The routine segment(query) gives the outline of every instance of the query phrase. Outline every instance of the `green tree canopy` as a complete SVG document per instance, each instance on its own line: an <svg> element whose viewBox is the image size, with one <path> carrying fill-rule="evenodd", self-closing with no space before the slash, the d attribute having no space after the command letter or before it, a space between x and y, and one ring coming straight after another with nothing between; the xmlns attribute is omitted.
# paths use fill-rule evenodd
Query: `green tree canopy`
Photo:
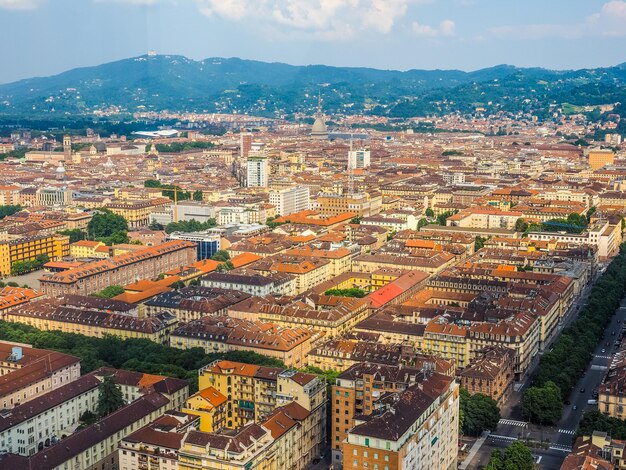
<svg viewBox="0 0 626 470"><path fill-rule="evenodd" d="M103 241L107 245L119 243L128 243L127 233L128 229L128 222L121 216L114 213L107 209L98 209L94 214L88 225L88 235L92 238Z"/></svg>
<svg viewBox="0 0 626 470"><path fill-rule="evenodd" d="M522 405L523 415L533 422L540 424L556 424L560 418L563 404L560 390L554 382L548 380L543 387L531 387L523 394Z"/></svg>
<svg viewBox="0 0 626 470"><path fill-rule="evenodd" d="M0 207L0 219L2 219L6 217L14 214L22 210L22 206L18 205L3 205L1 206Z"/></svg>
<svg viewBox="0 0 626 470"><path fill-rule="evenodd" d="M523 218L519 218L516 220L515 227L515 231L518 232L526 232L527 228L528 230L528 225Z"/></svg>
<svg viewBox="0 0 626 470"><path fill-rule="evenodd" d="M485 470L533 470L535 467L534 460L530 448L518 441L516 441L509 445L503 453L498 449L493 451L489 462L485 468Z"/></svg>
<svg viewBox="0 0 626 470"><path fill-rule="evenodd" d="M429 207L425 211L425 215L428 217L434 217L434 213L433 209Z"/></svg>
<svg viewBox="0 0 626 470"><path fill-rule="evenodd" d="M212 260L221 262L225 262L230 260L230 255L228 251L226 250L218 250L211 258Z"/></svg>
<svg viewBox="0 0 626 470"><path fill-rule="evenodd" d="M204 231L214 227L218 224L214 218L210 218L205 222L201 222L194 219L187 221L182 221L169 223L165 228L165 233L182 232L188 233L193 232Z"/></svg>
<svg viewBox="0 0 626 470"><path fill-rule="evenodd" d="M123 287L119 285L111 285L96 293L92 294L92 296L102 298L106 298L106 299L115 297L115 296L123 294L125 291Z"/></svg>
<svg viewBox="0 0 626 470"><path fill-rule="evenodd" d="M78 241L83 240L85 236L81 229L67 229L69 230L65 230L57 232L61 235L68 236L69 236L69 239L70 243L74 243Z"/></svg>
<svg viewBox="0 0 626 470"><path fill-rule="evenodd" d="M111 376L105 376L102 383L99 386L98 406L97 407L98 415L102 417L106 416L119 409L124 405L124 398L120 387L116 384Z"/></svg>
<svg viewBox="0 0 626 470"><path fill-rule="evenodd" d="M464 434L472 436L479 436L484 430L494 430L500 418L500 411L496 401L484 394L478 394L470 395L466 389L460 389L460 408L463 414L463 425L462 430Z"/></svg>
<svg viewBox="0 0 626 470"><path fill-rule="evenodd" d="M367 292L360 288L351 288L341 289L336 288L332 289L329 289L324 292L325 295L333 296L350 297L362 298L366 296Z"/></svg>

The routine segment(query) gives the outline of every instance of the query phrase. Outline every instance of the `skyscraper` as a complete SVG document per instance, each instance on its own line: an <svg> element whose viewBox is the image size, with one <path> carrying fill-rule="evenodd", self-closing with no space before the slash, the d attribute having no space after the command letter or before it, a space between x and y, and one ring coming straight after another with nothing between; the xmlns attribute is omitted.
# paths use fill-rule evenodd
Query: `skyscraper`
<svg viewBox="0 0 626 470"><path fill-rule="evenodd" d="M268 166L267 157L264 155L256 155L254 156L249 156L247 160L247 187L268 187Z"/></svg>

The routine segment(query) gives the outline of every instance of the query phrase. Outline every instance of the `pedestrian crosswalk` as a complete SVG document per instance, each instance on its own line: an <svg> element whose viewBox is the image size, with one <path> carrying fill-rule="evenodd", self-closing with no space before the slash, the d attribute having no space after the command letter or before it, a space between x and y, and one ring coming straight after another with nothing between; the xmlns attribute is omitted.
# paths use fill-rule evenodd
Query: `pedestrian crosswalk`
<svg viewBox="0 0 626 470"><path fill-rule="evenodd" d="M512 442L518 440L516 437L506 436L490 434L488 437L488 439L497 440L501 441Z"/></svg>
<svg viewBox="0 0 626 470"><path fill-rule="evenodd" d="M610 359L613 357L609 355L595 355L594 358L599 359Z"/></svg>
<svg viewBox="0 0 626 470"><path fill-rule="evenodd" d="M549 449L554 450L556 450L564 452L569 453L572 451L572 448L568 446L559 444L555 444L551 446L550 445Z"/></svg>
<svg viewBox="0 0 626 470"><path fill-rule="evenodd" d="M575 430L561 429L559 429L559 433L564 434L574 435L576 432Z"/></svg>
<svg viewBox="0 0 626 470"><path fill-rule="evenodd" d="M527 423L523 421L512 420L504 419L500 419L498 423L498 424L503 425L526 427Z"/></svg>

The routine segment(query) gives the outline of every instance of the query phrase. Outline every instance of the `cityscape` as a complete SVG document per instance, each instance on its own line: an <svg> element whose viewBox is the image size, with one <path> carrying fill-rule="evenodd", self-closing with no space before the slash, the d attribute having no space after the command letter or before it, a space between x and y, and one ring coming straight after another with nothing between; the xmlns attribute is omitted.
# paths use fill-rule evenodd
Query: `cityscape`
<svg viewBox="0 0 626 470"><path fill-rule="evenodd" d="M626 42L626 0L555 3L487 7L483 1L337 0L200 0L186 3L167 0L0 0L0 23L9 45L0 75L0 469L15 470L603 470L626 469L626 64L619 61ZM74 35L57 29L60 16L76 23ZM109 27L110 37L91 30L95 19ZM37 25L28 37L17 34L30 22ZM542 11L545 23L530 22Z"/></svg>

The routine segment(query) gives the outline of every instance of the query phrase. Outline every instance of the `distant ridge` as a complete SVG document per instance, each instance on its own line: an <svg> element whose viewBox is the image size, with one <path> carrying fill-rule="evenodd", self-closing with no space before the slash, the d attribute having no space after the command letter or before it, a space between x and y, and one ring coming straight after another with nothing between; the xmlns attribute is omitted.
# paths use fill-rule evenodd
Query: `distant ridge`
<svg viewBox="0 0 626 470"><path fill-rule="evenodd" d="M64 113L87 114L113 106L125 113L147 110L159 111L236 112L275 116L283 116L298 112L310 113L316 106L315 94L321 89L326 111L334 113L368 113L400 117L457 111L470 112L479 106L488 113L502 111L517 112L531 109L549 113L551 107L564 103L579 106L626 102L626 63L606 68L557 71L538 68L520 68L509 65L500 65L471 72L456 70L382 70L360 67L334 67L322 65L297 66L231 58L212 58L196 61L177 55L145 55L95 66L73 69L54 76L31 78L0 86L0 115L58 116Z"/></svg>

